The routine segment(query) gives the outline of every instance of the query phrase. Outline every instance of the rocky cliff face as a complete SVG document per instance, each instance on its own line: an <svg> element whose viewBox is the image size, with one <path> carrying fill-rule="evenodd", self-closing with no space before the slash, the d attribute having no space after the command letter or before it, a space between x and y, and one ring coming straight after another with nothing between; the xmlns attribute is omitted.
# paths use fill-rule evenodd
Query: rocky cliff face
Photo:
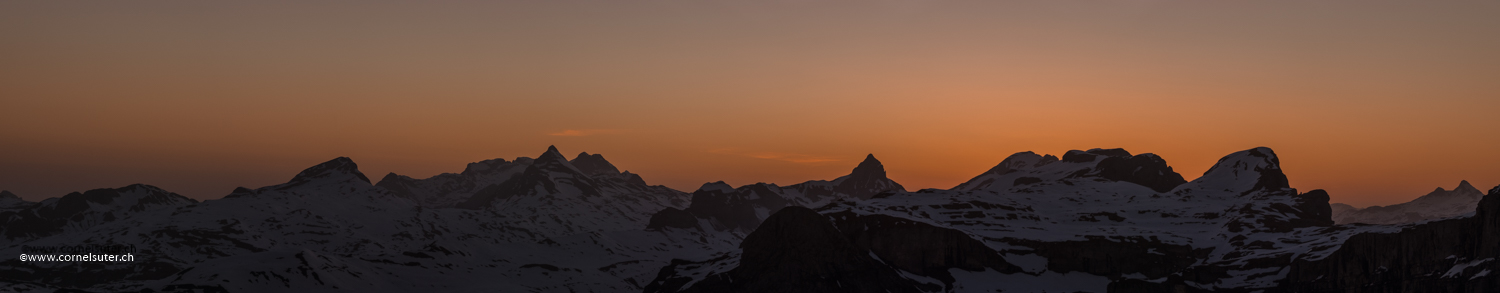
<svg viewBox="0 0 1500 293"><path fill-rule="evenodd" d="M903 278L893 269L874 258L868 249L857 245L844 236L827 218L809 209L800 207L789 207L780 210L769 218L743 241L739 266L725 273L712 275L681 292L920 292L915 283Z"/></svg>
<svg viewBox="0 0 1500 293"><path fill-rule="evenodd" d="M1313 260L1303 260L1292 263L1282 289L1300 292L1500 292L1500 240L1500 187L1496 187L1483 197L1473 217L1437 221L1403 228L1397 233L1372 233L1356 235L1350 238L1337 251L1325 258Z"/></svg>

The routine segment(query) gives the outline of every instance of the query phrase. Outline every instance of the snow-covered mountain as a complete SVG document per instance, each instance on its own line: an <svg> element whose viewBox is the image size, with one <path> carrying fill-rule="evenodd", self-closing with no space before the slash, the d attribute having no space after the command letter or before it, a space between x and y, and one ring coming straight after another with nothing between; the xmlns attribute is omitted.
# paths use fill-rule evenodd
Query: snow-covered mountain
<svg viewBox="0 0 1500 293"><path fill-rule="evenodd" d="M1394 232L1382 227L1333 227L1325 193L1318 189L1304 194L1289 188L1276 154L1267 148L1256 148L1228 155L1198 179L1185 182L1156 155L1131 155L1122 149L1070 151L1060 159L1027 152L1013 155L995 168L954 189L896 193L863 201L839 201L811 210L824 216L821 220L792 207L772 215L767 223L784 216L827 229L793 225L765 226L751 233L742 245L740 265L706 273L680 269L693 260L668 268L648 288L648 292L697 292L774 290L778 288L844 288L847 292L912 291L1081 291L1102 292L1112 290L1157 292L1177 290L1206 291L1269 289L1279 285L1291 260L1323 258L1348 237L1364 232ZM768 247L753 247L755 235L802 235L836 244L787 244L782 241L764 241ZM777 254L751 254L758 250L814 250L795 258ZM890 268L890 272L866 269L871 262ZM871 287L848 287L846 283L884 284ZM894 283L884 281L889 274L904 276ZM846 264L813 255L845 258ZM702 260L703 266L724 261Z"/></svg>
<svg viewBox="0 0 1500 293"><path fill-rule="evenodd" d="M80 193L76 192L57 198L51 198L38 202L28 202L9 192L0 192L0 223L0 228L7 242L22 241L60 233L84 231L91 227L146 211L179 207L194 204L198 201L152 186L139 184L118 188L96 189Z"/></svg>
<svg viewBox="0 0 1500 293"><path fill-rule="evenodd" d="M286 183L254 189L241 188L222 199L168 208L147 209L75 232L68 231L41 238L7 243L0 250L16 256L21 245L44 246L91 244L120 244L137 246L137 261L116 263L27 262L12 258L0 261L0 275L9 283L5 290L18 291L69 288L103 291L227 290L232 292L305 291L404 292L435 289L466 291L527 291L570 288L580 291L618 291L632 287L630 278L649 280L649 274L673 257L696 256L707 248L663 252L662 246L689 247L711 241L702 237L682 241L668 236L651 236L642 229L652 213L686 200L686 194L660 186L646 186L639 176L627 173L583 175L552 148L508 181L513 188L482 194L493 198L485 206L435 208L422 205L410 194L439 194L432 190L416 189L404 195L370 183L350 158L339 158L305 169ZM491 179L476 175L478 183Z"/></svg>
<svg viewBox="0 0 1500 293"><path fill-rule="evenodd" d="M469 164L463 172L418 179L392 174L373 185L349 158L337 158L305 169L285 183L253 189L240 188L221 199L197 202L145 185L90 191L0 210L6 235L0 254L18 255L22 246L116 244L136 246L133 262L23 262L15 258L0 260L0 291L262 292L271 291L363 292L457 291L462 292L1052 292L1265 292L1339 290L1351 292L1491 291L1500 287L1498 266L1500 189L1491 190L1474 215L1404 226L1333 224L1327 192L1292 190L1272 149L1256 148L1228 154L1200 177L1187 181L1158 156L1108 148L1066 152L1062 157L1017 152L990 170L950 190L908 191L885 175L884 166L871 154L846 176L783 186L761 182L736 188L720 182L707 183L691 194L648 184L638 175L621 171L600 155L583 153L570 160L552 147L535 159L489 160Z"/></svg>
<svg viewBox="0 0 1500 293"><path fill-rule="evenodd" d="M1428 220L1447 218L1473 213L1485 193L1472 186L1468 181L1463 180L1451 192L1440 187L1427 194L1405 203L1383 206L1375 206L1359 209L1345 204L1337 203L1330 205L1334 208L1333 219L1339 224L1361 223L1368 224L1382 224L1387 225L1413 223Z"/></svg>
<svg viewBox="0 0 1500 293"><path fill-rule="evenodd" d="M26 201L15 194L7 190L0 190L0 210L6 210L21 209L32 205L35 203Z"/></svg>

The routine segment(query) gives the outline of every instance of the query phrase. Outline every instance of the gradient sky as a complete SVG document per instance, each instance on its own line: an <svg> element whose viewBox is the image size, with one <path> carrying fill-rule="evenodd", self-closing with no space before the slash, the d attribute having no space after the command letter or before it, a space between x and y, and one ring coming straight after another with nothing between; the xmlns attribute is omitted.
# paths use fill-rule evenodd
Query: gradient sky
<svg viewBox="0 0 1500 293"><path fill-rule="evenodd" d="M0 1L0 186L33 201L73 191L147 183L199 199L220 198L237 186L255 187L283 183L303 168L340 156L352 157L373 180L390 171L419 178L462 170L468 161L538 155L552 144L571 156L579 152L601 153L622 169L642 174L648 182L690 191L706 181L790 183L843 176L868 152L883 160L891 177L911 189L949 188L986 170L1014 151L1060 154L1070 149L1115 148L1160 155L1191 180L1225 154L1262 145L1276 149L1294 188L1329 190L1334 201L1361 206L1399 203L1466 178L1484 190L1500 182L1500 1L885 1L520 1L516 2L256 1L252 3L187 1Z"/></svg>

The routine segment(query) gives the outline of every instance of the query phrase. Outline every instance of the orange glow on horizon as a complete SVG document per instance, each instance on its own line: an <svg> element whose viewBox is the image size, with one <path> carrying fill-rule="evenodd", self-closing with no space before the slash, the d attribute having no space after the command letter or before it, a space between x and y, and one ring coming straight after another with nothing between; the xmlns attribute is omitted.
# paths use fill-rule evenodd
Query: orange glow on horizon
<svg viewBox="0 0 1500 293"><path fill-rule="evenodd" d="M843 176L870 152L883 162L891 178L911 189L954 187L1019 151L1059 155L1070 149L1113 148L1160 155L1190 181L1230 152L1266 145L1276 150L1294 188L1328 190L1335 201L1361 206L1400 203L1464 179L1485 190L1500 183L1500 114L1500 17L1500 3L1317 2L1275 1L1228 3L1166 0L1095 3L1056 1L957 2L660 2L435 3L424 5L378 2L355 6L308 3L3 3L0 8L0 187L34 200L95 188L147 183L202 200L222 197L236 186L255 187L283 183L301 169L338 156L352 157L373 180L389 172L418 177L461 171L465 163L494 158L534 157L554 143L570 157L578 152L601 153L621 169L641 174L647 182L690 191L707 182L791 184Z"/></svg>

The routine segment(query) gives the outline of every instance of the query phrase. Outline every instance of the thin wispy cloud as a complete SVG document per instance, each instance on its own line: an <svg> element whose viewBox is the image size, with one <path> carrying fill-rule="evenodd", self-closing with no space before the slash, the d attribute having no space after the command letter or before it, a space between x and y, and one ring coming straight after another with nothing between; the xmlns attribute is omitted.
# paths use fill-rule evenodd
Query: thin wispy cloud
<svg viewBox="0 0 1500 293"><path fill-rule="evenodd" d="M615 132L618 130L610 129L567 129L562 131L546 134L552 136L561 136L574 137L595 135Z"/></svg>
<svg viewBox="0 0 1500 293"><path fill-rule="evenodd" d="M796 163L802 163L806 164L815 163L833 162L840 160L825 156L792 153L772 152L746 151L733 148L720 148L707 150L709 153L729 155L743 156L761 159L775 160Z"/></svg>

